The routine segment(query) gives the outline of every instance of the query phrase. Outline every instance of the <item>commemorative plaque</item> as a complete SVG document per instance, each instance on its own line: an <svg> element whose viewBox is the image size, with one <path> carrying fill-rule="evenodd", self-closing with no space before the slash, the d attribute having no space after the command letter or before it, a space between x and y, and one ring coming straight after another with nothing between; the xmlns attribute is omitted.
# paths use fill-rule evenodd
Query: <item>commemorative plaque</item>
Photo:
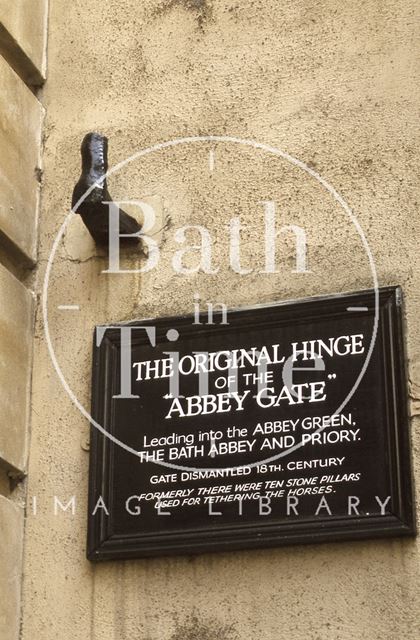
<svg viewBox="0 0 420 640"><path fill-rule="evenodd" d="M234 310L223 314L161 318L96 328L94 337L89 501L88 558L95 560L192 553L385 536L415 534L411 477L405 363L400 288L390 287L369 291Z"/></svg>

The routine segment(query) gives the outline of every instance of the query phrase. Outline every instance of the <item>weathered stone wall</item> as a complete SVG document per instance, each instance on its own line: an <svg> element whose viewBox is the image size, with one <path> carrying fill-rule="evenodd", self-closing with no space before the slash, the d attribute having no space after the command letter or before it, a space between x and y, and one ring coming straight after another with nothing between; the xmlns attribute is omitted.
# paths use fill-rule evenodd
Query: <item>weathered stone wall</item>
<svg viewBox="0 0 420 640"><path fill-rule="evenodd" d="M35 299L32 291L37 251L38 218L41 172L41 133L43 110L40 100L35 94L35 86L41 85L45 77L46 1L0 2L0 266L0 417L0 635L3 640L17 640L20 632L23 539L26 484L24 478L27 470L30 416L30 395Z"/></svg>
<svg viewBox="0 0 420 640"><path fill-rule="evenodd" d="M338 190L354 210L371 247L381 285L399 284L404 288L416 475L419 479L420 333L418 178L419 153L418 114L419 6L414 0L323 1L229 0L116 0L87 2L54 0L50 12L49 77L44 96L47 109L38 289L40 293L53 241L68 212L72 188L80 173L79 145L84 134L93 129L109 136L111 165L152 144L184 136L214 134L253 139L283 149L316 170ZM50 640L58 636L75 640L287 639L294 640L416 640L419 603L419 547L414 539L394 539L124 562L93 566L85 559L88 423L66 394L48 353L42 318L38 313L33 381L32 431L28 495L37 497L37 515L28 507L25 562L23 640ZM78 216L71 217L51 270L47 309L51 342L65 378L84 406L90 406L91 334L95 323L192 311L193 295L234 306L372 287L372 276L359 236L336 202L309 176L286 162L238 145L204 143L158 152L125 167L108 180L114 198L141 198L155 206L161 262L148 274L105 275L106 259L97 252ZM307 230L310 273L295 274L293 238L279 240L279 273L261 274L264 264L262 199L278 202L279 224L301 224ZM170 259L178 248L174 230L185 224L206 224L213 238L213 262L219 273L180 275L173 270ZM239 215L244 226L241 260L253 272L242 276L229 269L226 228L230 218ZM75 495L75 510L54 510L54 494L65 504ZM127 268L145 264L145 256L123 254ZM63 311L59 305L79 305L79 311ZM209 149L214 149L214 168L209 170ZM185 261L192 267L197 261L192 253Z"/></svg>

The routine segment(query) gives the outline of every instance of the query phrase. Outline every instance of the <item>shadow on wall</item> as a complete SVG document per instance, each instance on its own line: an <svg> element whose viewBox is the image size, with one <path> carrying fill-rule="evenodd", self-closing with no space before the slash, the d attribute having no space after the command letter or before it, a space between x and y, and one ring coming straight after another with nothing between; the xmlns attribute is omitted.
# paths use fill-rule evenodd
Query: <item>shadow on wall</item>
<svg viewBox="0 0 420 640"><path fill-rule="evenodd" d="M235 631L232 624L224 624L216 620L213 621L209 620L203 621L198 619L197 615L191 615L182 623L176 623L176 628L173 634L171 635L170 640L239 640L239 637ZM147 640L154 640L151 637Z"/></svg>

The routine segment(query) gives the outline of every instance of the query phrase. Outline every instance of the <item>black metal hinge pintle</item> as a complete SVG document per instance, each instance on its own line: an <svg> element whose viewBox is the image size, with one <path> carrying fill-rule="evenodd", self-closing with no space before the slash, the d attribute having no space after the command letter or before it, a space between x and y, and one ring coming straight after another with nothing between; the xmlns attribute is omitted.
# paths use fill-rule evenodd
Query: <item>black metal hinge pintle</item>
<svg viewBox="0 0 420 640"><path fill-rule="evenodd" d="M109 245L109 204L112 200L107 187L106 174L108 170L108 138L96 132L90 132L84 138L81 146L82 166L81 175L73 190L72 201L72 208L75 213L80 214L82 219L90 234L98 245ZM123 244L139 243L139 237L127 237L122 234L135 234L141 230L141 225L131 216L119 208L119 231L120 235L119 242ZM91 190L84 200L76 207L77 203L90 188Z"/></svg>

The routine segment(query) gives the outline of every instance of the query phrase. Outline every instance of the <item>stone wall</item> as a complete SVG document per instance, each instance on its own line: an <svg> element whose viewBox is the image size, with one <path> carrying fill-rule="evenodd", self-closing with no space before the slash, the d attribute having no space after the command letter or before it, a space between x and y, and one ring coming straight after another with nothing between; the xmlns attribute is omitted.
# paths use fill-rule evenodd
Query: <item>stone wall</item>
<svg viewBox="0 0 420 640"><path fill-rule="evenodd" d="M50 10L48 82L44 92L46 109L44 172L37 293L41 293L54 239L69 211L71 192L80 172L79 144L87 131L97 130L109 137L111 166L142 148L179 137L210 134L252 139L280 148L314 169L334 186L352 207L372 249L380 285L400 284L404 289L412 416L415 476L419 479L420 331L418 177L419 155L418 113L419 5L413 0L370 0L310 2L306 0L139 0L80 1L54 0ZM89 425L63 388L49 351L41 312L37 315L33 378L32 430L25 546L23 640L65 638L76 640L254 640L417 640L416 617L419 606L419 546L415 539L375 540L91 565L85 558ZM110 176L109 187L115 199L137 198L152 203L157 213L156 236L162 256L158 267L145 274L105 275L106 257L96 249L79 217L71 215L51 268L47 305L49 337L63 376L84 407L90 404L91 338L95 323L191 312L195 292L205 301L224 301L229 307L372 287L372 275L359 236L335 201L308 175L268 155L220 142L212 147L203 143L154 153ZM310 273L294 273L294 244L288 234L280 244L278 273L260 274L264 267L262 200L277 200L280 224L301 224L307 230ZM179 246L174 230L186 224L205 224L212 236L213 265L219 273L177 274L170 261ZM243 276L229 269L226 224L237 214L243 223L242 265L253 271ZM126 268L144 265L146 257L135 252L123 255ZM193 252L186 257L186 265L193 269L197 258ZM54 507L54 494L68 509ZM209 151L214 150L214 169L209 168Z"/></svg>
<svg viewBox="0 0 420 640"><path fill-rule="evenodd" d="M26 483L24 479L27 472L30 417L30 391L32 363L35 298L33 291L34 269L37 259L38 220L41 176L41 130L44 110L35 89L45 80L46 0L10 3L2 0L0 4L0 278L0 419L0 626L2 640L17 640L20 632L23 538Z"/></svg>

